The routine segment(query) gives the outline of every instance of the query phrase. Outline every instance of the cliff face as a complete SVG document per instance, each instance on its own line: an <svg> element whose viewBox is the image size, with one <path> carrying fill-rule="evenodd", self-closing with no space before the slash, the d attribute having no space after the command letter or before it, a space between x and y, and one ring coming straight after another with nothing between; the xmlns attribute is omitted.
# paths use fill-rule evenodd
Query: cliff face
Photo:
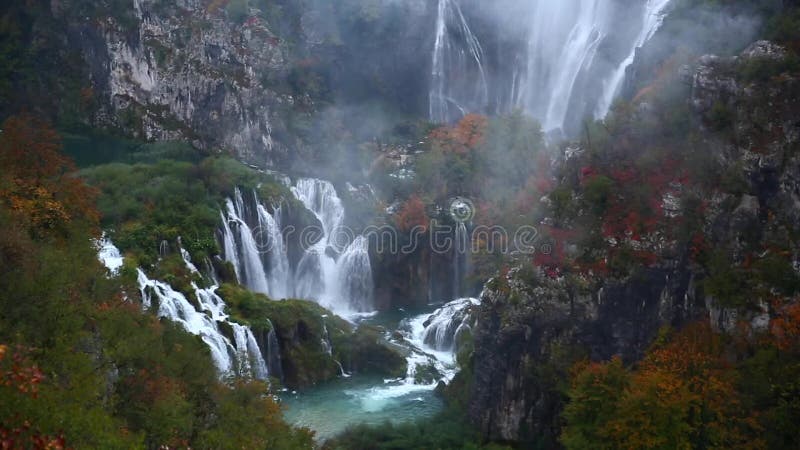
<svg viewBox="0 0 800 450"><path fill-rule="evenodd" d="M73 46L79 48L89 68L92 86L100 107L93 118L100 125L117 127L139 138L150 140L187 140L199 149L228 151L246 162L262 165L285 159L294 141L285 133L287 112L310 100L279 91L270 81L284 79L289 69L287 45L270 30L270 26L255 10L240 22L227 17L225 11L197 0L166 2L155 0L134 0L132 14L120 16L108 15L91 20L76 15L73 2L52 2L54 16L65 17Z"/></svg>
<svg viewBox="0 0 800 450"><path fill-rule="evenodd" d="M558 418L565 399L563 385L573 362L584 357L599 361L619 354L628 364L639 359L663 326L676 326L707 317L718 331L765 330L774 314L772 299L791 297L800 263L800 255L791 234L800 227L800 122L796 121L800 110L800 83L788 68L783 49L763 40L752 45L735 58L704 56L691 67L676 68L691 87L690 101L698 151L705 151L727 181L711 190L692 193L702 199L700 229L708 241L704 247L720 253L702 265L685 256L693 250L687 247L658 252L655 264L634 270L631 276L620 278L574 275L554 279L535 269L512 271L487 283L474 332L474 353L470 368L460 375L471 379L468 415L488 439L555 445L561 425ZM638 114L648 116L652 107L645 102L640 104ZM688 213L682 202L670 214Z"/></svg>
<svg viewBox="0 0 800 450"><path fill-rule="evenodd" d="M329 1L198 0L34 0L33 5L0 8L15 20L18 15L33 23L15 44L19 49L44 47L30 58L42 73L54 73L50 66L60 67L64 73L24 86L31 91L13 96L11 104L0 104L0 111L13 113L22 108L48 112L57 110L51 103L76 105L73 109L51 118L116 130L128 136L146 140L183 140L206 152L226 152L250 164L286 168L297 162L301 170L309 171L331 151L330 129L341 126L370 136L398 115L422 116L427 112L427 88L435 15L435 3L419 0L379 4L366 0ZM371 119L367 125L354 118L332 119L323 114L329 108L342 111L369 103ZM49 65L41 63L42 53L53 59Z"/></svg>
<svg viewBox="0 0 800 450"><path fill-rule="evenodd" d="M633 361L642 355L662 325L682 323L700 313L702 306L690 275L684 270L653 269L645 271L630 280L589 286L589 279L551 279L540 273L525 274L517 270L491 281L482 295L482 304L477 313L477 325L474 332L473 381L468 415L485 436L492 440L554 443L559 434L558 416L564 400L559 388L571 365L584 356L603 361L619 354L627 361Z"/></svg>
<svg viewBox="0 0 800 450"><path fill-rule="evenodd" d="M760 286L761 291L774 291L776 295L785 295L787 278L797 270L800 252L791 235L800 225L800 122L796 119L800 113L800 82L794 73L785 71L791 67L784 48L766 41L757 41L736 57L722 58L711 56L702 57L692 79L691 105L701 122L707 141L714 144L714 156L722 169L734 181L709 197L706 218L706 235L712 236L712 247L728 249L733 264L748 266L753 261L783 260L791 266L759 269L772 273L774 287ZM744 310L738 305L721 305L712 291L706 299L713 326L731 332L739 319L747 319L756 330L767 326L772 313L765 293L756 291L758 301Z"/></svg>

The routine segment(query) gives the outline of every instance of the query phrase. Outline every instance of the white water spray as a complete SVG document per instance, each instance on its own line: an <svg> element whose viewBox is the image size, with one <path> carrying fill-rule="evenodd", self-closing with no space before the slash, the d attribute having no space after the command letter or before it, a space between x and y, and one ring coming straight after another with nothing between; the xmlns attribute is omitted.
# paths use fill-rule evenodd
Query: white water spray
<svg viewBox="0 0 800 450"><path fill-rule="evenodd" d="M454 121L470 112L478 112L486 109L489 99L489 87L484 68L484 53L478 38L473 34L457 0L439 0L431 79L431 88L429 92L429 116L433 122L444 123ZM460 75L458 80L451 76L455 73Z"/></svg>
<svg viewBox="0 0 800 450"><path fill-rule="evenodd" d="M252 291L265 294L274 299L286 298L291 294L289 285L291 277L286 247L278 219L281 209L276 207L274 216L260 203L255 192L252 193L252 202L246 202L240 190L236 187L234 198L226 200L226 213L221 213L222 223L222 243L225 259L233 264L238 280Z"/></svg>
<svg viewBox="0 0 800 450"><path fill-rule="evenodd" d="M662 23L669 0L639 0L633 4L612 0L499 0L489 5L461 0L439 0L438 6L429 95L429 119L439 123L453 122L468 113L506 113L519 109L540 121L545 131L564 129L583 119L583 114L594 113L598 119L605 115L624 81L626 69L632 64L636 51L650 39ZM500 45L492 48L499 60L490 64L480 40L490 38L486 33L495 34L491 38ZM490 16L496 21L492 29L481 28L482 36L477 36L470 22ZM623 33L626 39L630 31L630 46L622 46L610 42ZM622 29L620 25L634 14L632 23L639 32Z"/></svg>
<svg viewBox="0 0 800 450"><path fill-rule="evenodd" d="M307 248L298 265L295 276L295 293L298 297L313 299L337 313L344 315L373 311L372 299L373 287L372 272L369 257L368 239L358 235L352 242L345 246L344 238L349 238L342 228L345 213L341 200L332 184L324 180L312 179L300 179L292 190L295 196L312 212L322 225L322 235L320 240Z"/></svg>
<svg viewBox="0 0 800 450"><path fill-rule="evenodd" d="M650 40L663 23L666 13L667 6L670 4L671 0L647 0L644 10L644 16L642 22L642 28L632 46L628 55L609 78L603 81L603 94L595 112L595 118L600 119L606 116L610 109L624 82L627 69L633 64L637 50L641 48L646 42Z"/></svg>

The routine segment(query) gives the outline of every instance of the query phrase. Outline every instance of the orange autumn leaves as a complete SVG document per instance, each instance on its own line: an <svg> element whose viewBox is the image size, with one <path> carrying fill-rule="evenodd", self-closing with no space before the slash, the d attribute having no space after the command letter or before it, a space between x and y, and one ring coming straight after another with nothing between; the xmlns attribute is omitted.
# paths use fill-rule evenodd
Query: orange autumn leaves
<svg viewBox="0 0 800 450"><path fill-rule="evenodd" d="M94 206L96 192L74 176L75 166L69 158L60 153L61 147L60 138L54 130L38 119L24 115L10 117L2 125L0 136L0 185L0 203L7 207L35 235L40 236L54 230L62 229L74 221L81 220L94 227L98 224L99 215Z"/></svg>
<svg viewBox="0 0 800 450"><path fill-rule="evenodd" d="M489 124L488 118L477 114L469 114L452 127L441 127L435 130L431 134L432 140L438 144L444 152L464 155L477 148L484 143Z"/></svg>
<svg viewBox="0 0 800 450"><path fill-rule="evenodd" d="M567 424L562 435L562 442L566 448L662 449L693 448L766 448L759 436L760 429L755 416L744 409L735 385L735 372L722 356L721 338L706 324L697 324L686 328L667 343L655 345L633 371L626 369L618 357L607 363L581 363L575 367L569 392L570 402L563 411Z"/></svg>
<svg viewBox="0 0 800 450"><path fill-rule="evenodd" d="M35 398L38 394L38 387L44 377L42 373L37 366L30 361L24 349L18 348L10 353L7 345L0 345L0 386L17 390L20 393L31 396Z"/></svg>
<svg viewBox="0 0 800 450"><path fill-rule="evenodd" d="M778 348L784 351L792 351L796 352L800 351L800 303L794 303L783 307L772 321L771 326L771 331Z"/></svg>
<svg viewBox="0 0 800 450"><path fill-rule="evenodd" d="M406 233L416 229L423 233L427 231L430 220L426 212L426 207L424 202L419 195L415 194L404 202L395 217L395 222L399 230Z"/></svg>

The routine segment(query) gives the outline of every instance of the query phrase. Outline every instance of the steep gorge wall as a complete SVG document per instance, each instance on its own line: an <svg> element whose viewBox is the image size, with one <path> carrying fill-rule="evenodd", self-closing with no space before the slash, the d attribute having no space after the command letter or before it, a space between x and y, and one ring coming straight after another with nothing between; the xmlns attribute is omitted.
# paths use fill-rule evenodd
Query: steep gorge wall
<svg viewBox="0 0 800 450"><path fill-rule="evenodd" d="M167 2L156 0L134 0L131 11L123 11L121 16L100 16L93 20L75 15L75 6L68 1L53 4L54 14L66 20L72 45L80 49L89 70L92 87L99 103L94 119L98 125L118 128L137 138L148 140L185 140L201 150L224 150L247 162L260 165L271 164L286 159L296 142L287 132L287 115L311 100L307 96L284 92L270 81L285 78L290 67L289 52L286 43L270 30L271 25L258 14L251 15L241 23L226 17L225 11L198 0Z"/></svg>
<svg viewBox="0 0 800 450"><path fill-rule="evenodd" d="M488 439L555 445L560 432L559 415L565 401L563 386L571 365L585 356L598 362L619 354L628 364L639 359L663 326L680 326L696 319L708 319L717 331L735 332L739 326L755 331L764 330L777 312L767 300L791 292L796 274L800 255L790 235L800 227L800 176L800 121L799 83L795 72L781 72L785 62L784 50L769 42L759 40L736 57L703 56L690 67L674 67L691 87L690 101L698 151L711 151L710 157L731 182L716 186L713 191L693 193L705 199L701 226L709 250L723 252L731 269L712 268L711 272L731 270L731 282L740 287L731 293L703 281L718 276L686 258L661 254L655 265L622 279L576 276L554 279L532 269L512 271L489 282L483 294L474 335L475 350L470 368L461 375L470 380L468 408L470 419ZM753 260L765 265L770 259L787 263L768 267L763 275L758 275ZM636 113L647 119L651 107L646 100L638 104ZM686 256L691 249L683 248L669 254ZM726 292L722 299L715 291Z"/></svg>

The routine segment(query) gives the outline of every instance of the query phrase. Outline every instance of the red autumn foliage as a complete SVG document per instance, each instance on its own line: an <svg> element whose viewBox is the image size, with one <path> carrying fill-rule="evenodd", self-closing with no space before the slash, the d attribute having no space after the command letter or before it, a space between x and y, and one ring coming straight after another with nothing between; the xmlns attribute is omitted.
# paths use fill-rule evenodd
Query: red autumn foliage
<svg viewBox="0 0 800 450"><path fill-rule="evenodd" d="M583 167L580 171L579 178L581 182L582 183L587 180L592 178L600 173L597 168L590 167L586 166L588 167Z"/></svg>
<svg viewBox="0 0 800 450"><path fill-rule="evenodd" d="M38 394L38 387L44 378L44 376L37 366L31 363L27 356L27 351L22 348L17 348L11 356L10 360L6 358L8 351L8 347L4 345L0 345L0 385L14 389L23 394L29 395L35 398Z"/></svg>
<svg viewBox="0 0 800 450"><path fill-rule="evenodd" d="M34 431L29 423L25 423L23 426L11 429L0 426L0 449L4 450L19 449L48 450L63 450L68 449L64 435L52 436L43 435Z"/></svg>
<svg viewBox="0 0 800 450"><path fill-rule="evenodd" d="M9 347L5 345L0 345L0 386L11 389L16 393L33 398L38 398L39 386L44 379L43 373L28 357L29 350L18 346L9 357ZM49 436L39 433L28 420L20 419L21 424L17 426L10 426L6 424L0 424L0 449L17 449L56 450L67 449L64 435L54 436Z"/></svg>
<svg viewBox="0 0 800 450"><path fill-rule="evenodd" d="M566 243L576 238L578 233L573 230L568 230L546 225L540 225L539 228L541 244L533 258L533 265L538 266L545 267L547 273L553 278L557 278L561 273L564 268L564 264L566 259L565 248Z"/></svg>
<svg viewBox="0 0 800 450"><path fill-rule="evenodd" d="M415 194L405 201L395 217L395 222L399 230L405 232L409 232L416 227L420 227L423 232L427 231L430 220L426 212L425 204L419 196Z"/></svg>
<svg viewBox="0 0 800 450"><path fill-rule="evenodd" d="M697 261L707 250L709 246L703 234L698 232L693 235L690 244L690 257L692 261Z"/></svg>
<svg viewBox="0 0 800 450"><path fill-rule="evenodd" d="M4 204L35 232L55 229L78 219L85 221L95 228L99 221L99 214L93 205L97 192L74 175L76 169L72 161L61 153L60 137L53 129L43 122L32 116L11 116L2 125L2 134L0 134L0 167L4 168L0 176L0 203Z"/></svg>
<svg viewBox="0 0 800 450"><path fill-rule="evenodd" d="M781 350L790 351L788 350L800 351L800 302L785 306L781 309L777 317L772 320L771 327L771 331L775 339L776 344Z"/></svg>
<svg viewBox="0 0 800 450"><path fill-rule="evenodd" d="M433 142L441 147L443 151L447 153L466 154L482 145L484 142L489 123L486 117L476 114L470 114L466 116L453 127L442 127L433 131L430 136Z"/></svg>

